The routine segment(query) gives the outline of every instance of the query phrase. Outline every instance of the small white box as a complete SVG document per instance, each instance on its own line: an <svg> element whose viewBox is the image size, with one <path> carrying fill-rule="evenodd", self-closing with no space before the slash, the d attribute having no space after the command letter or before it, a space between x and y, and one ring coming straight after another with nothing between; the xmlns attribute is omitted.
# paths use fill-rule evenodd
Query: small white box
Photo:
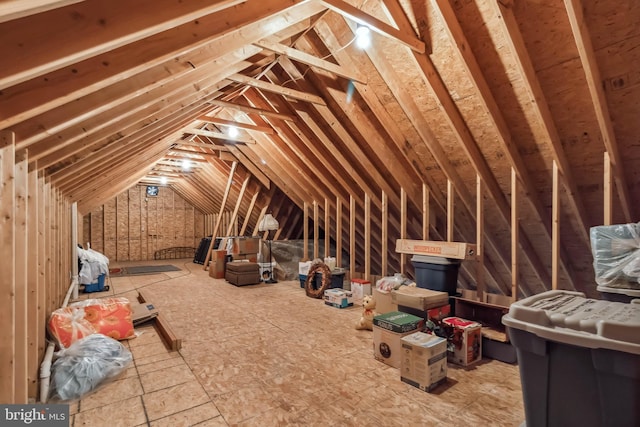
<svg viewBox="0 0 640 427"><path fill-rule="evenodd" d="M328 305L339 308L345 308L353 305L353 297L351 291L344 290L339 288L333 288L331 289L326 289L324 292L324 301L326 305Z"/></svg>
<svg viewBox="0 0 640 427"><path fill-rule="evenodd" d="M366 295L372 295L371 282L367 280L354 278L350 282L351 290L353 293L353 298L354 304L359 305L363 305L363 297Z"/></svg>
<svg viewBox="0 0 640 427"><path fill-rule="evenodd" d="M482 358L482 335L481 331L482 327L480 323L456 317L447 317L442 320L442 325L448 337L448 360L453 363L464 366L480 361Z"/></svg>
<svg viewBox="0 0 640 427"><path fill-rule="evenodd" d="M446 339L433 335L421 332L417 332L406 336L401 339L402 352L401 361L401 381L405 382L424 391L430 391L442 382L446 381L447 373L447 343Z"/></svg>

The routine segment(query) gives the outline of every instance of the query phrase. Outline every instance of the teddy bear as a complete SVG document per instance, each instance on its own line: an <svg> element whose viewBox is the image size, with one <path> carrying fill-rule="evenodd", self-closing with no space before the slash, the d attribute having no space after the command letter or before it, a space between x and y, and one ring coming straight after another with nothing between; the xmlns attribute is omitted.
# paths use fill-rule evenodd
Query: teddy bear
<svg viewBox="0 0 640 427"><path fill-rule="evenodd" d="M365 295L363 298L363 312L360 320L356 323L355 328L358 330L373 330L373 317L378 314L375 311L376 302L373 296L369 295Z"/></svg>

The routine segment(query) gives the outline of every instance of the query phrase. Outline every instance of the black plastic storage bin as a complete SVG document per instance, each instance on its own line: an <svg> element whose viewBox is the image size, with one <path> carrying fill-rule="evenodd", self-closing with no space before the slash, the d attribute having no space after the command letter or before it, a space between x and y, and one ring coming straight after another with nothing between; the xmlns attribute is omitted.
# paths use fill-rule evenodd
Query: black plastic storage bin
<svg viewBox="0 0 640 427"><path fill-rule="evenodd" d="M329 285L326 289L335 288L343 288L345 272L332 272L331 276L331 280ZM319 289L322 285L322 275L320 272L316 272L314 277L314 281L312 284L312 288L315 290ZM300 283L300 287L304 289L307 275L299 275Z"/></svg>
<svg viewBox="0 0 640 427"><path fill-rule="evenodd" d="M513 303L502 321L517 352L527 427L561 427L640 426L640 305L606 301L586 298L583 293L566 291L547 291Z"/></svg>
<svg viewBox="0 0 640 427"><path fill-rule="evenodd" d="M463 260L430 256L416 255L412 257L411 261L415 269L415 280L418 287L429 289L437 291L446 292L451 296L455 296L457 291L457 281L460 264Z"/></svg>

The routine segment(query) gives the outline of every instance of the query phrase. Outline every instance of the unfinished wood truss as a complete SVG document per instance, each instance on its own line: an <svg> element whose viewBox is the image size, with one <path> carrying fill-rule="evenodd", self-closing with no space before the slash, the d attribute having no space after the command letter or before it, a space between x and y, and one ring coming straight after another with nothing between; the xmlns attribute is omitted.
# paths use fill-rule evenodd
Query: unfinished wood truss
<svg viewBox="0 0 640 427"><path fill-rule="evenodd" d="M15 215L23 210L18 179L9 193L7 183L26 169L56 197L43 199L43 220L62 227L67 214L56 209L76 203L81 214L87 215L136 185L167 185L212 223L211 233L256 233L258 221L268 210L282 224L277 239L318 238L334 240L338 258L348 250L351 270L367 276L413 271L408 258L393 251L396 238L464 241L479 245L478 263L464 262L459 281L463 287L518 297L553 287L595 292L589 237L590 226L638 221L640 177L634 167L640 156L637 146L639 89L640 4L632 0L609 2L594 0L427 0L311 0L141 1L106 0L3 2L0 8L0 125L6 151L2 187L2 212L15 203ZM358 24L372 28L372 44L362 51L354 42ZM6 235L25 235L12 215ZM23 281L15 256L12 262L17 281ZM316 247L304 256L322 256Z"/></svg>

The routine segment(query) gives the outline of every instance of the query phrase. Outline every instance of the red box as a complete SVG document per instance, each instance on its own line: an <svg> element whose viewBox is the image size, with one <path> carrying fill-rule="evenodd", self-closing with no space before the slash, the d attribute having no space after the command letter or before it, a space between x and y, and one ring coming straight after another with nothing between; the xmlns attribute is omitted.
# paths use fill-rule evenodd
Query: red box
<svg viewBox="0 0 640 427"><path fill-rule="evenodd" d="M442 326L448 339L448 361L462 366L466 366L482 360L482 343L481 324L477 322L471 321L457 317L447 317L442 320Z"/></svg>

